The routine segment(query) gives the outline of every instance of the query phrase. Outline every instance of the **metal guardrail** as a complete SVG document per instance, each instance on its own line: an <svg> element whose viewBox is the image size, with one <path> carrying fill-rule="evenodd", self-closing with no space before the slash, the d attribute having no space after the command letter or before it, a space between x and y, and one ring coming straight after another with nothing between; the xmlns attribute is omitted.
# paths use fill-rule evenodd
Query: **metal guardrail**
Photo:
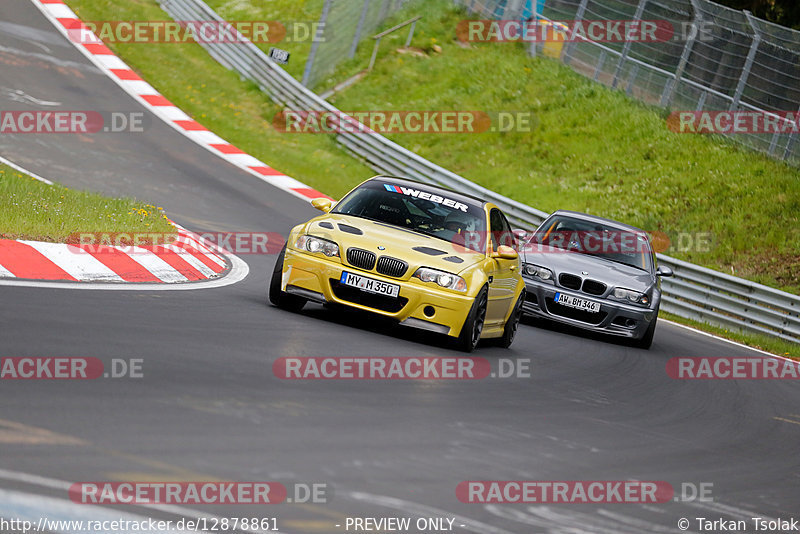
<svg viewBox="0 0 800 534"><path fill-rule="evenodd" d="M663 279L662 286L664 293L661 309L679 316L733 329L749 331L800 343L800 297L660 254L657 261L672 268L676 276ZM527 230L533 229L546 218L547 213L495 193L429 161L378 134L341 133L336 136L339 143L378 172L411 177L423 182L433 183L488 200L500 206L514 225ZM347 116L296 80L251 42L239 43L206 43L202 44L217 61L257 84L275 101L291 111L327 111L337 116ZM201 0L160 0L161 7L176 20L223 20Z"/></svg>

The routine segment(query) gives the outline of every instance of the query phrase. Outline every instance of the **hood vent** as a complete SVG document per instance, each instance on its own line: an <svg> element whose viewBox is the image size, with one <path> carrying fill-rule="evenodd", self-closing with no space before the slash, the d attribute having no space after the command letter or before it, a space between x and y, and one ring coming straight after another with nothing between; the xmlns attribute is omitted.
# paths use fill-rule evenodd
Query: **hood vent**
<svg viewBox="0 0 800 534"><path fill-rule="evenodd" d="M413 246L412 250L433 256L438 256L446 254L447 252L436 249L428 247L422 246L414 247Z"/></svg>
<svg viewBox="0 0 800 534"><path fill-rule="evenodd" d="M446 261L458 264L462 263L465 261L463 259L457 256L448 256L450 257L442 258Z"/></svg>
<svg viewBox="0 0 800 534"><path fill-rule="evenodd" d="M358 228L345 224L339 223L338 226L339 230L343 231L343 232L352 234L357 235L363 235L363 232Z"/></svg>

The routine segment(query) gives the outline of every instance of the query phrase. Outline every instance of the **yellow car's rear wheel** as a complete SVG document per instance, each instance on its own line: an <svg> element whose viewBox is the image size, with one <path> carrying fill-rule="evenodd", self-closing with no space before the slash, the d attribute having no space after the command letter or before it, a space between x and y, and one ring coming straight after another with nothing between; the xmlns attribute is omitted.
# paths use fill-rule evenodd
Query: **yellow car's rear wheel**
<svg viewBox="0 0 800 534"><path fill-rule="evenodd" d="M508 348L512 344L518 329L518 327L522 314L522 309L526 293L524 289L523 289L508 320L504 328L503 336L496 341L499 347Z"/></svg>

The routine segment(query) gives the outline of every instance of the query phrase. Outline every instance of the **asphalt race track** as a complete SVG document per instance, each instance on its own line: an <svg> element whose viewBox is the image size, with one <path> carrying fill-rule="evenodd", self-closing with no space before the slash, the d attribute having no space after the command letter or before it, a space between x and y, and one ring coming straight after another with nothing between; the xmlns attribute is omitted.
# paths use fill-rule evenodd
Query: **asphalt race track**
<svg viewBox="0 0 800 534"><path fill-rule="evenodd" d="M55 506L69 498L59 482L217 480L328 484L329 502L264 506L195 506L195 512L234 517L276 517L282 533L343 533L346 517L438 516L455 518L455 532L596 534L678 532L678 519L704 517L711 519L787 518L800 511L800 396L792 381L673 380L664 372L667 359L677 356L760 356L756 352L662 322L650 352L552 326L523 324L511 350L481 346L475 357L530 359L530 378L438 381L291 381L274 377L271 363L283 356L459 356L441 340L355 314L309 305L297 315L266 304L267 280L276 256L242 255L251 268L248 278L232 286L191 291L90 291L0 286L0 356L80 356L142 360L143 378L81 380L4 380L0 386L0 516L77 514L88 519L109 511L85 505ZM317 213L310 205L231 166L150 115L146 132L85 135L0 135L0 154L36 173L69 186L136 197L163 207L177 222L195 231L285 232ZM51 26L29 0L4 0L0 5L0 105L3 110L57 109L68 110L142 111L141 106L95 68ZM713 485L713 500L656 504L467 504L457 501L455 487L465 480L648 480ZM171 518L180 511L118 505L118 513Z"/></svg>

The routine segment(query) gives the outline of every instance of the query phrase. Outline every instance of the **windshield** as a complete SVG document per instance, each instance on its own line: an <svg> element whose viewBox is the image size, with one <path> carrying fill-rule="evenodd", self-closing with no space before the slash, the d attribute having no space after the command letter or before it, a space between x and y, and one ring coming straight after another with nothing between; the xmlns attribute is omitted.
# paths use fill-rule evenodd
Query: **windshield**
<svg viewBox="0 0 800 534"><path fill-rule="evenodd" d="M484 209L473 204L468 204L447 197L447 191L430 191L383 182L370 181L358 188L339 202L332 212L368 219L403 228L457 244L478 252L483 252L485 246L481 236L485 236L486 223Z"/></svg>
<svg viewBox="0 0 800 534"><path fill-rule="evenodd" d="M652 271L652 250L647 236L640 232L622 229L600 223L564 216L560 216L547 220L532 237L531 243L549 246L564 250L598 257L647 271Z"/></svg>

